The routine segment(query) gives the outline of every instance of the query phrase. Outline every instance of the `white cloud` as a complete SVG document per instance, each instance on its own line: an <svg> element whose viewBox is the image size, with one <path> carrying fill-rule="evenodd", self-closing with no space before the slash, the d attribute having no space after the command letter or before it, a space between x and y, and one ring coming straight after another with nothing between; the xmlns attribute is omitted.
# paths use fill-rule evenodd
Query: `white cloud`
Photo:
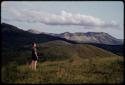
<svg viewBox="0 0 125 85"><path fill-rule="evenodd" d="M91 16L89 16L77 13L77 14L72 13L64 11L64 10L57 14L51 13L47 13L39 11L27 10L21 10L11 9L10 13L12 17L11 16L12 20L18 21L31 22L29 23L33 22L37 22L42 23L48 25L69 25L82 26L90 28L97 28L95 27L104 28L116 28L120 26L114 21L107 22L95 17ZM4 17L3 19L7 20L8 18L8 20L11 18Z"/></svg>

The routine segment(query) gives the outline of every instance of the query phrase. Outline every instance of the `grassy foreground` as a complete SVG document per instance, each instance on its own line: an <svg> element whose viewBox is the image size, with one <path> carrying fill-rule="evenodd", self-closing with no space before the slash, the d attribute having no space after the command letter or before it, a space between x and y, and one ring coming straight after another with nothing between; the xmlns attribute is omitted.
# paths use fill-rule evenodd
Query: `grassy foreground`
<svg viewBox="0 0 125 85"><path fill-rule="evenodd" d="M59 83L66 84L74 84L89 83L105 83L114 84L118 84L123 82L123 69L124 71L123 62L123 57L112 57L94 58L84 59L76 56L74 57L70 57L72 58L62 61L50 61L38 62L37 70L36 71L32 71L28 64L25 64L19 65L15 62L12 62L6 66L3 66L2 69L2 82L5 83L18 83L22 84L22 83L43 84L61 84Z"/></svg>

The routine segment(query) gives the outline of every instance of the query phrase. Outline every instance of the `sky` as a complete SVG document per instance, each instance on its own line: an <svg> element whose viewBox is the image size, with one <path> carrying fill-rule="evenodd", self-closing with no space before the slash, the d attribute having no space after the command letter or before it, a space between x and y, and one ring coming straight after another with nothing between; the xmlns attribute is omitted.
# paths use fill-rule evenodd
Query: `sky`
<svg viewBox="0 0 125 85"><path fill-rule="evenodd" d="M89 32L105 32L119 39L123 39L124 30L123 23L124 7L123 2L119 1L3 1L1 5L1 22L11 24L18 27L19 28L24 30L33 29L40 31L40 32L55 33L72 32L70 33L79 32L84 32L82 33Z"/></svg>

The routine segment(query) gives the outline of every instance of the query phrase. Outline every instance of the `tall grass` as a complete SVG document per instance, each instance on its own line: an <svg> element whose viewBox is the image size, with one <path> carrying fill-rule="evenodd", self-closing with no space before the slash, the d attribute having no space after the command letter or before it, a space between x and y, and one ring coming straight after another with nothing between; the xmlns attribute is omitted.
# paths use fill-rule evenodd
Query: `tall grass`
<svg viewBox="0 0 125 85"><path fill-rule="evenodd" d="M19 65L15 62L12 62L7 66L2 67L2 82L5 83L20 83L20 84L24 83L41 84L61 84L59 83L66 84L75 84L88 83L86 84L93 83L105 83L114 84L118 84L123 82L123 58L121 57L100 58L98 58L85 59L78 57L73 57L69 59L62 61L52 61L38 62L37 70L35 71L34 71L27 65Z"/></svg>

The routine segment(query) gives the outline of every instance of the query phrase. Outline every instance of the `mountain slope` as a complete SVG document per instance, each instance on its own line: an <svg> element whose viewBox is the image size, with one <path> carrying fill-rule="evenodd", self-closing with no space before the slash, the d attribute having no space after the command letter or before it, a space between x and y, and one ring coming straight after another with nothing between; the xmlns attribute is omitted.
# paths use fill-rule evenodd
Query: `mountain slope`
<svg viewBox="0 0 125 85"><path fill-rule="evenodd" d="M50 33L50 35L55 36L56 36L70 40L75 41L81 43L92 43L107 44L114 45L123 44L123 41L119 39L117 39L113 37L107 33L101 32L92 32L82 33L78 32L74 33L65 32L65 33L58 34L54 34Z"/></svg>
<svg viewBox="0 0 125 85"><path fill-rule="evenodd" d="M68 40L67 40L63 38L56 37L45 34L37 34L31 33L27 31L25 31L14 26L4 23L0 24L2 25L2 46L7 48L10 47L21 47L25 45L29 45L27 44L31 45L32 42L40 43L56 40L60 40L72 43L76 43L75 42Z"/></svg>
<svg viewBox="0 0 125 85"><path fill-rule="evenodd" d="M105 57L118 56L108 51L102 49L95 46L84 44L71 44L63 41L59 41L55 40L57 41L52 41L40 44L38 44L39 56L42 56L43 59L48 60L53 60L51 61L56 60L63 60L68 59L72 57L76 57L78 56L85 59L86 58L101 58Z"/></svg>
<svg viewBox="0 0 125 85"><path fill-rule="evenodd" d="M120 55L120 56L124 56L124 45L122 44L120 45L95 44L95 43L86 43L86 44L92 45L103 49L111 52L115 54ZM85 43L84 43L85 44Z"/></svg>
<svg viewBox="0 0 125 85"><path fill-rule="evenodd" d="M111 57L116 57L114 56L118 57L118 56L108 51L102 49L95 46L90 45L86 44L72 44L65 41L59 40L53 40L55 41L44 42L46 43L41 43L37 44L38 55L39 57L39 61L60 61L70 59L74 57L79 57L85 59L102 58L106 58L106 57L110 58ZM10 51L13 49L5 51L2 52L2 56L5 56L2 59L2 63L5 64L9 63L7 62L11 62L14 60L12 59L19 61L22 59L23 59L23 62L21 60L21 63L25 62L27 62L26 58L27 59L31 59L31 45L28 45L24 46L20 47L22 48L18 48L18 50ZM27 57L23 56L26 55ZM21 57L22 56L24 57Z"/></svg>

